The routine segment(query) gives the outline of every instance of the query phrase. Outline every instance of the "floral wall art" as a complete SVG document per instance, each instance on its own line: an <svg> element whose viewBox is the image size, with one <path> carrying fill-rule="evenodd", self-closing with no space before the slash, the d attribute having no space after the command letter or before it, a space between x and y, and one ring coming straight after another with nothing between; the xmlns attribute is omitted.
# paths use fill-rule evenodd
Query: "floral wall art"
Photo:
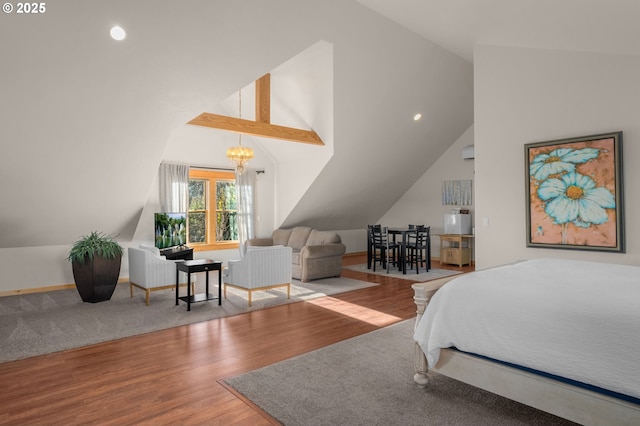
<svg viewBox="0 0 640 426"><path fill-rule="evenodd" d="M622 132L604 134L527 144L525 148L527 208L527 247L542 247L624 252L623 190L622 179Z"/></svg>

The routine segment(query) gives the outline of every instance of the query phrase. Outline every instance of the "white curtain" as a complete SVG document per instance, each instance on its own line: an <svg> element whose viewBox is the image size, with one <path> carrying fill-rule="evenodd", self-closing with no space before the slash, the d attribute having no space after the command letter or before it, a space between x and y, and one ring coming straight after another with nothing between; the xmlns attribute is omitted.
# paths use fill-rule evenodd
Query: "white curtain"
<svg viewBox="0 0 640 426"><path fill-rule="evenodd" d="M254 223L255 213L255 185L257 173L254 169L245 168L242 173L236 172L237 211L237 220L239 247L242 258L245 252L247 240L255 237Z"/></svg>
<svg viewBox="0 0 640 426"><path fill-rule="evenodd" d="M189 166L181 164L171 164L161 163L159 170L159 179L160 203L161 211L165 213L186 213L188 210L188 194Z"/></svg>

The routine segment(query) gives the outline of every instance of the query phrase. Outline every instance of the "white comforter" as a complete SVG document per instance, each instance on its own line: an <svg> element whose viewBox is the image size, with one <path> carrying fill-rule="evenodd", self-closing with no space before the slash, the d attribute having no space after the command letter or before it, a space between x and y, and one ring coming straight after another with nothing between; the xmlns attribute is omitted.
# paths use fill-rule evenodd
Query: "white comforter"
<svg viewBox="0 0 640 426"><path fill-rule="evenodd" d="M416 329L414 337L425 353L430 366L436 365L441 349L454 346L461 350L528 367L635 397L640 399L640 267L555 259L538 259L464 275L443 286L433 297Z"/></svg>

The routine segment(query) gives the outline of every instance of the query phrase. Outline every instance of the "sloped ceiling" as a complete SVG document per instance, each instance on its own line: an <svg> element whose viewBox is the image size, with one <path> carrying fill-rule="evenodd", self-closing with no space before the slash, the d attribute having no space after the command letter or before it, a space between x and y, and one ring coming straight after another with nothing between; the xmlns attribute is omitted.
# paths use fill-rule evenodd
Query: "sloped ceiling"
<svg viewBox="0 0 640 426"><path fill-rule="evenodd" d="M364 5L467 60L473 62L473 47L477 44L619 54L640 55L640 27L637 23L640 12L640 3L636 0L521 0L356 0Z"/></svg>
<svg viewBox="0 0 640 426"><path fill-rule="evenodd" d="M62 0L47 5L46 14L29 16L4 15L0 27L2 71L0 82L0 132L3 149L0 158L0 248L64 245L95 229L130 240L172 130L321 39L334 44L334 156L285 220L289 224L303 223L323 228L358 228L380 217L429 166L472 122L472 65L351 0L266 0L110 1ZM129 32L123 43L109 39L109 28L117 23ZM419 110L426 118L416 124L410 119Z"/></svg>
<svg viewBox="0 0 640 426"><path fill-rule="evenodd" d="M471 64L438 47L419 38L386 36L372 39L368 50L359 52L357 60L361 67L341 67L347 58L335 57L335 154L284 222L285 226L304 225L327 229L359 229L379 220L407 190L446 150L471 125L473 118L473 78ZM416 112L422 113L422 120L414 122L413 117Z"/></svg>

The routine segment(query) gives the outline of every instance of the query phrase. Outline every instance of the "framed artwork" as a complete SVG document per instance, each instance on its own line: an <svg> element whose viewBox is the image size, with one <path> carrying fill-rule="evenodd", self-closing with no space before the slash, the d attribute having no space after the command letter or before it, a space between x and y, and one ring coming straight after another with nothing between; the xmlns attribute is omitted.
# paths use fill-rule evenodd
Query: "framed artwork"
<svg viewBox="0 0 640 426"><path fill-rule="evenodd" d="M452 180L443 182L442 199L442 205L472 205L472 180Z"/></svg>
<svg viewBox="0 0 640 426"><path fill-rule="evenodd" d="M526 206L527 247L536 247L621 252L625 251L624 238L622 152L622 131L611 133L525 144Z"/></svg>

